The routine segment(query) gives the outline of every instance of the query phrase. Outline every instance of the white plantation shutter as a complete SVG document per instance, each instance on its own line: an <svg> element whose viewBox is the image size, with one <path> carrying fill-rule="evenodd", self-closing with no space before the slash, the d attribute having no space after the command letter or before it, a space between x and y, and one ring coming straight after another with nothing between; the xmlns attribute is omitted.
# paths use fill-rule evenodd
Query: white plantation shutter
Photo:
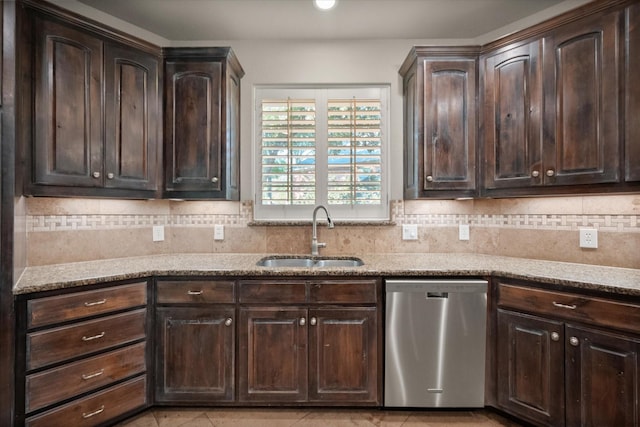
<svg viewBox="0 0 640 427"><path fill-rule="evenodd" d="M287 99L285 100L263 100L261 110L262 117L261 144L261 159L262 203L266 205L315 204L315 143L316 139L315 112L315 100L295 100Z"/></svg>
<svg viewBox="0 0 640 427"><path fill-rule="evenodd" d="M385 163L387 144L388 87L292 88L270 88L256 88L256 201L254 213L256 219L285 220L297 219L310 220L314 205L325 204L334 219L387 219L389 215Z"/></svg>
<svg viewBox="0 0 640 427"><path fill-rule="evenodd" d="M328 100L328 204L378 204L382 203L381 194L382 139L381 132L381 104L380 100L359 99L353 98L349 100Z"/></svg>

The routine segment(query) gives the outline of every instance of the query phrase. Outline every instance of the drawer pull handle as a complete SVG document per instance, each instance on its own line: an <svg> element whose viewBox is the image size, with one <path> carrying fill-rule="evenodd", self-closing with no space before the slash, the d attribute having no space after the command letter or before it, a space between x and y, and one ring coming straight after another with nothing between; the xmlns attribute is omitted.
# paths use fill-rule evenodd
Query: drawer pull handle
<svg viewBox="0 0 640 427"><path fill-rule="evenodd" d="M105 332L104 331L99 334L92 336L86 337L88 336L83 336L82 339L84 342L89 341L101 338L105 336Z"/></svg>
<svg viewBox="0 0 640 427"><path fill-rule="evenodd" d="M106 303L107 299L106 298L101 300L93 302L85 302L84 305L85 307L89 307L99 305Z"/></svg>
<svg viewBox="0 0 640 427"><path fill-rule="evenodd" d="M203 294L203 290L190 290L186 293L189 295L201 295Z"/></svg>
<svg viewBox="0 0 640 427"><path fill-rule="evenodd" d="M105 408L105 407L103 404L100 408L92 412L86 413L82 413L82 417L85 419L87 419L99 414L103 412Z"/></svg>
<svg viewBox="0 0 640 427"><path fill-rule="evenodd" d="M571 305L559 303L554 301L552 303L555 307L567 309L574 310L578 307L574 304Z"/></svg>
<svg viewBox="0 0 640 427"><path fill-rule="evenodd" d="M98 371L90 374L82 374L82 376L81 376L83 380L89 380L89 379L97 377L103 374L104 373L104 369L102 369Z"/></svg>
<svg viewBox="0 0 640 427"><path fill-rule="evenodd" d="M224 323L226 327L227 326L231 326L233 322L232 318L227 318Z"/></svg>

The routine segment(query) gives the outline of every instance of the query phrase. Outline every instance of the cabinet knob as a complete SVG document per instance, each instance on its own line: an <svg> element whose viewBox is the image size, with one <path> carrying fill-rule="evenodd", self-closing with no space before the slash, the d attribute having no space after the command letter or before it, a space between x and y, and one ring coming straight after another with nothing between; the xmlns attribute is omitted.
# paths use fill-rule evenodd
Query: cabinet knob
<svg viewBox="0 0 640 427"><path fill-rule="evenodd" d="M211 180L212 183L217 183L219 179L217 178L219 177L212 177Z"/></svg>
<svg viewBox="0 0 640 427"><path fill-rule="evenodd" d="M552 332L551 335L551 340L554 341L559 341L559 337L560 338L558 333L556 332Z"/></svg>
<svg viewBox="0 0 640 427"><path fill-rule="evenodd" d="M111 180L112 178L113 180L115 176L114 173L108 173L107 176L107 178Z"/></svg>
<svg viewBox="0 0 640 427"><path fill-rule="evenodd" d="M433 182L433 176L429 175L426 178L427 181L429 182Z"/></svg>
<svg viewBox="0 0 640 427"><path fill-rule="evenodd" d="M302 326L306 325L306 319L303 317L299 319L299 325Z"/></svg>
<svg viewBox="0 0 640 427"><path fill-rule="evenodd" d="M579 339L576 337L571 337L569 341L570 345L574 346L575 347L579 345Z"/></svg>
<svg viewBox="0 0 640 427"><path fill-rule="evenodd" d="M101 176L100 172L96 172L98 171L92 173L92 177L98 179L96 178L100 178L100 174Z"/></svg>
<svg viewBox="0 0 640 427"><path fill-rule="evenodd" d="M317 324L317 318L313 317L310 319L310 323L313 327L314 326Z"/></svg>
<svg viewBox="0 0 640 427"><path fill-rule="evenodd" d="M232 318L227 318L224 323L227 327L232 325L233 321Z"/></svg>
<svg viewBox="0 0 640 427"><path fill-rule="evenodd" d="M546 175L549 177L551 177L555 175L555 171L553 169L549 169L546 171Z"/></svg>
<svg viewBox="0 0 640 427"><path fill-rule="evenodd" d="M534 170L533 172L532 170L532 174L531 172L532 177L536 178L539 177L540 174L538 170Z"/></svg>

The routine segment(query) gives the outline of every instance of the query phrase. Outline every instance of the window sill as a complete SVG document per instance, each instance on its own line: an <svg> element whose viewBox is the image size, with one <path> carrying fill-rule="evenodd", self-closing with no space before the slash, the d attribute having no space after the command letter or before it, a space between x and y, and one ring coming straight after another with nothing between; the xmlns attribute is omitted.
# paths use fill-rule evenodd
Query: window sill
<svg viewBox="0 0 640 427"><path fill-rule="evenodd" d="M247 223L248 226L312 226L312 220L254 220ZM362 221L356 220L333 220L334 224L337 226L393 226L397 225L395 221L391 220L366 220ZM326 220L319 220L318 224L326 225Z"/></svg>

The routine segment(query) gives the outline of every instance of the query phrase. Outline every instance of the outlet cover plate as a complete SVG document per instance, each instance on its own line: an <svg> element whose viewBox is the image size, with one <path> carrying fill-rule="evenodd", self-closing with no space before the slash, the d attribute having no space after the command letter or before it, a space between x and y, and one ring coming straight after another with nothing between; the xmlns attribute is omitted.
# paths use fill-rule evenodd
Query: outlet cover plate
<svg viewBox="0 0 640 427"><path fill-rule="evenodd" d="M417 240L418 238L418 229L417 224L404 224L402 227L402 239L405 240Z"/></svg>
<svg viewBox="0 0 640 427"><path fill-rule="evenodd" d="M580 228L580 248L587 248L594 249L598 248L598 230L594 228Z"/></svg>

